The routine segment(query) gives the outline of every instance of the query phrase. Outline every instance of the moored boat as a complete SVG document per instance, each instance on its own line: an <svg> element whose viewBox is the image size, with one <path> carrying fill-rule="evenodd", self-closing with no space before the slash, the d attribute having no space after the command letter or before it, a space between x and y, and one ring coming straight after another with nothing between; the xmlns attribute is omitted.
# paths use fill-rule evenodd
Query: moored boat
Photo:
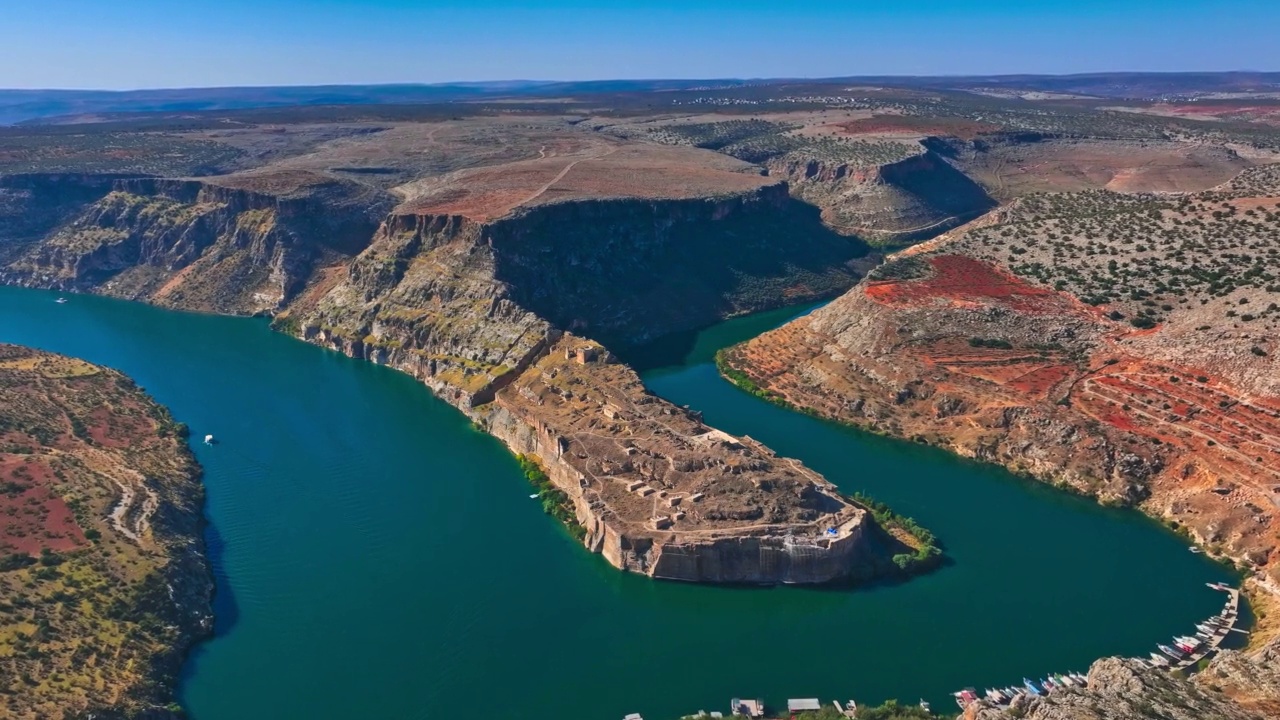
<svg viewBox="0 0 1280 720"><path fill-rule="evenodd" d="M1036 686L1030 679L1024 678L1023 681L1025 687L1032 695L1037 696L1043 695L1043 691Z"/></svg>
<svg viewBox="0 0 1280 720"><path fill-rule="evenodd" d="M966 708L978 699L975 688L970 687L955 693L956 702L961 709Z"/></svg>
<svg viewBox="0 0 1280 720"><path fill-rule="evenodd" d="M1163 645L1157 645L1158 649L1165 654L1177 660L1181 660L1186 655L1182 651Z"/></svg>

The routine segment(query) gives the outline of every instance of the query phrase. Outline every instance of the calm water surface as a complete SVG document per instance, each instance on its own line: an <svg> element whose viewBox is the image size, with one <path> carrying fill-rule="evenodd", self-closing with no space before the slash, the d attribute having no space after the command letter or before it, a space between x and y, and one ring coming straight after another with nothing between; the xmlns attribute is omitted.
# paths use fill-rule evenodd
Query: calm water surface
<svg viewBox="0 0 1280 720"><path fill-rule="evenodd" d="M210 544L218 582L217 635L190 660L180 695L197 720L492 717L549 720L616 718L634 710L656 720L702 709L723 710L732 696L760 696L776 707L788 697L931 700L941 709L959 686L1015 683L1025 675L1081 669L1100 654L1139 654L1217 610L1223 598L1203 582L1231 579L1174 536L1135 514L1112 510L925 448L862 435L763 403L719 380L710 361L713 350L786 320L786 311L731 321L651 353L646 379L658 394L703 411L709 424L751 436L809 464L846 490L865 490L930 527L942 538L955 564L906 584L853 591L797 588L731 589L658 582L619 573L575 544L538 506L508 452L409 377L273 334L262 321L176 313L108 299L76 296L61 306L46 292L0 287L0 339L74 355L126 371L192 428L194 438L214 432L222 444L194 449L206 471Z"/></svg>

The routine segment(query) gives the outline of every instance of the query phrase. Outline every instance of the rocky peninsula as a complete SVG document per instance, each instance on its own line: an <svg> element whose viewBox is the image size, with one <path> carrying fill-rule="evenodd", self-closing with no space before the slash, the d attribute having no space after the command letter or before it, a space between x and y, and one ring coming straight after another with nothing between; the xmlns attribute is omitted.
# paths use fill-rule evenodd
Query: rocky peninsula
<svg viewBox="0 0 1280 720"><path fill-rule="evenodd" d="M188 649L212 630L211 598L213 582L204 552L200 471L185 442L186 430L124 375L79 360L9 345L0 347L0 593L0 715L17 718L86 717L109 718L174 716L173 691Z"/></svg>
<svg viewBox="0 0 1280 720"><path fill-rule="evenodd" d="M311 342L411 374L521 455L539 464L570 505L584 544L620 568L661 578L726 583L814 583L900 572L891 557L918 551L914 537L882 532L868 509L807 468L747 438L730 437L646 391L636 374L606 349L695 328L729 316L837 295L873 264L867 244L827 229L818 210L791 197L788 185L747 162L709 151L597 133L560 117L408 124L356 135L271 164L208 178L117 177L105 184L80 178L8 178L9 220L25 238L11 245L1 277L16 283L106 293L185 309L273 315L275 328ZM79 202L68 218L49 224L32 209ZM346 172L375 155L385 161L377 172ZM492 152L494 137L520 141Z"/></svg>

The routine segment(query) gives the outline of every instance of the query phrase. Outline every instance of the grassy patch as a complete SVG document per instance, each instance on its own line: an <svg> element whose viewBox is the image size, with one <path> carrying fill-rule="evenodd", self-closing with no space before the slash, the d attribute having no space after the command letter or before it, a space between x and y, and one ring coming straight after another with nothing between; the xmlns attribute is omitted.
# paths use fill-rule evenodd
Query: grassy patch
<svg viewBox="0 0 1280 720"><path fill-rule="evenodd" d="M516 458L526 478L535 489L544 511L563 523L573 537L579 541L584 541L586 534L586 529L578 523L573 504L567 494L555 487L537 460L529 456L519 454Z"/></svg>

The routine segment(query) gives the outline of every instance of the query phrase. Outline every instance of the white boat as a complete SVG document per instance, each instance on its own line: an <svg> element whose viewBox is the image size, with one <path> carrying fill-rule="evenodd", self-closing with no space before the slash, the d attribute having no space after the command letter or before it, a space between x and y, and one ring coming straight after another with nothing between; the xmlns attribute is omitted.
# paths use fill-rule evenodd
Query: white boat
<svg viewBox="0 0 1280 720"><path fill-rule="evenodd" d="M540 496L536 493L532 494L530 494L529 498L532 499L536 499Z"/></svg>
<svg viewBox="0 0 1280 720"><path fill-rule="evenodd" d="M204 444L211 445L215 444L215 437L211 434L207 434L204 439Z"/></svg>
<svg viewBox="0 0 1280 720"><path fill-rule="evenodd" d="M926 712L931 712L931 707L929 703L922 698L919 702L919 707Z"/></svg>
<svg viewBox="0 0 1280 720"><path fill-rule="evenodd" d="M54 301L56 302L54 303L60 304L64 304L68 302L68 300L64 297L60 297Z"/></svg>

